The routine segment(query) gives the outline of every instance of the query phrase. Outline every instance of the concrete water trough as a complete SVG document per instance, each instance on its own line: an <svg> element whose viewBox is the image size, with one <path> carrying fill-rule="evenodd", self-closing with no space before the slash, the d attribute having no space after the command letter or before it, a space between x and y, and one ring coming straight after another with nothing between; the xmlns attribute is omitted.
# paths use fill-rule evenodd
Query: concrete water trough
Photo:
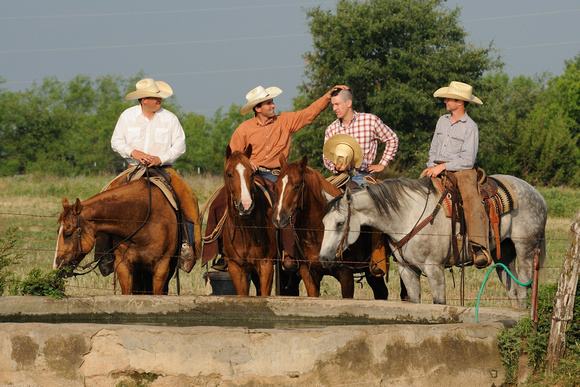
<svg viewBox="0 0 580 387"><path fill-rule="evenodd" d="M471 386L501 385L505 377L497 345L497 334L501 328L522 318L526 313L509 309L481 308L478 312L478 323L474 323L475 308L404 303L391 301L318 299L299 297L181 296L98 296L94 297L71 297L60 300L41 297L5 297L0 299L0 383L15 386L114 386L121 382L148 383L152 386L192 385L197 386L362 386L403 386L464 385L467 380Z"/></svg>

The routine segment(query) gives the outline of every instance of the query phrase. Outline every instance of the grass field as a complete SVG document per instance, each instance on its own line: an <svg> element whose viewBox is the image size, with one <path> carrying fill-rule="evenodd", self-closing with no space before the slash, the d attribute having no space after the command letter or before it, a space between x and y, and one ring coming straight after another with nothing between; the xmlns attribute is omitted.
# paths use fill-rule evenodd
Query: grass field
<svg viewBox="0 0 580 387"><path fill-rule="evenodd" d="M68 198L71 202L77 198L84 200L98 193L114 176L63 178L35 175L0 177L0 238L4 238L7 228L17 228L17 251L23 254L22 260L11 269L18 276L22 278L35 268L46 271L51 269L56 241L57 219L62 209L62 197ZM580 208L580 191L566 188L543 188L539 190L548 203L549 215L546 235L547 261L543 271L543 282L557 282L567 248L568 231L573 218ZM94 273L67 280L67 295L114 295L113 276L105 277ZM196 193L201 207L221 183L221 177L196 175L184 177ZM509 306L506 294L496 275L492 272L482 294L481 306ZM205 284L202 276L206 269L197 265L190 274L180 272L181 284L181 294L205 294ZM466 305L473 306L487 271L470 267L465 269L465 295ZM459 288L461 274L458 269L446 270L447 292L447 304L460 305ZM323 281L321 297L340 298L340 291L337 281L327 276ZM395 265L391 265L388 285L391 301L399 298L399 279ZM370 288L364 280L356 286L355 298L366 299L373 298ZM424 303L432 302L426 279L422 278ZM176 281L172 279L170 292L176 295ZM83 262L92 261L92 252ZM300 294L305 294L303 287Z"/></svg>

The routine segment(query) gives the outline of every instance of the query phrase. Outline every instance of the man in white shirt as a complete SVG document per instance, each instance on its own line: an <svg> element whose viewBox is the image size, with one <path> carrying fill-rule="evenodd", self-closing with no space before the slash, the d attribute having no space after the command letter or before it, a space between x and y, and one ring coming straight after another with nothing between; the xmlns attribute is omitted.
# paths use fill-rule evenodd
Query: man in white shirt
<svg viewBox="0 0 580 387"><path fill-rule="evenodd" d="M177 195L187 224L189 244L183 246L181 253L180 267L187 272L191 271L195 263L196 258L201 256L201 223L197 199L193 191L171 166L186 150L184 131L175 114L161 107L162 100L172 95L173 91L167 83L148 78L139 81L136 85L136 90L126 95L126 100L138 100L140 104L127 109L120 116L111 139L112 149L124 157L128 164L134 166L141 164L151 167L161 167L170 174L172 187Z"/></svg>

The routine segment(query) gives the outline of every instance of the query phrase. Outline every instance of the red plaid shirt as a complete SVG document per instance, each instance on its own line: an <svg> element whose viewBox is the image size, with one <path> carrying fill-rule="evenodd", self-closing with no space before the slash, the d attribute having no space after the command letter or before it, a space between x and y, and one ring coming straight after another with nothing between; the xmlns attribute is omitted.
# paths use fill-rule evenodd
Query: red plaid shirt
<svg viewBox="0 0 580 387"><path fill-rule="evenodd" d="M350 123L345 127L342 123L340 119L338 119L328 126L325 132L325 142L334 135L340 133L349 135L355 138L359 143L362 149L363 155L362 165L357 170L362 173L368 173L367 168L374 163L376 157L377 147L377 139L385 143L385 150L379 164L386 167L396 154L398 147L398 137L393 131L376 116L372 114L354 112L354 116ZM323 156L323 160L327 169L333 173L337 173L334 162Z"/></svg>

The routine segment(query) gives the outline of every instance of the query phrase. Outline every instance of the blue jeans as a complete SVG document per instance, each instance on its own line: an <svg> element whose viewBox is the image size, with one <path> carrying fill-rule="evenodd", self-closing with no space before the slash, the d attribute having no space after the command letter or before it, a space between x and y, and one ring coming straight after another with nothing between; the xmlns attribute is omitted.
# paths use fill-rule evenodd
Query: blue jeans
<svg viewBox="0 0 580 387"><path fill-rule="evenodd" d="M355 183L359 186L362 186L369 183L364 181L364 179L366 176L370 176L370 174L364 173L360 173L356 172L354 176L351 177L351 181Z"/></svg>

